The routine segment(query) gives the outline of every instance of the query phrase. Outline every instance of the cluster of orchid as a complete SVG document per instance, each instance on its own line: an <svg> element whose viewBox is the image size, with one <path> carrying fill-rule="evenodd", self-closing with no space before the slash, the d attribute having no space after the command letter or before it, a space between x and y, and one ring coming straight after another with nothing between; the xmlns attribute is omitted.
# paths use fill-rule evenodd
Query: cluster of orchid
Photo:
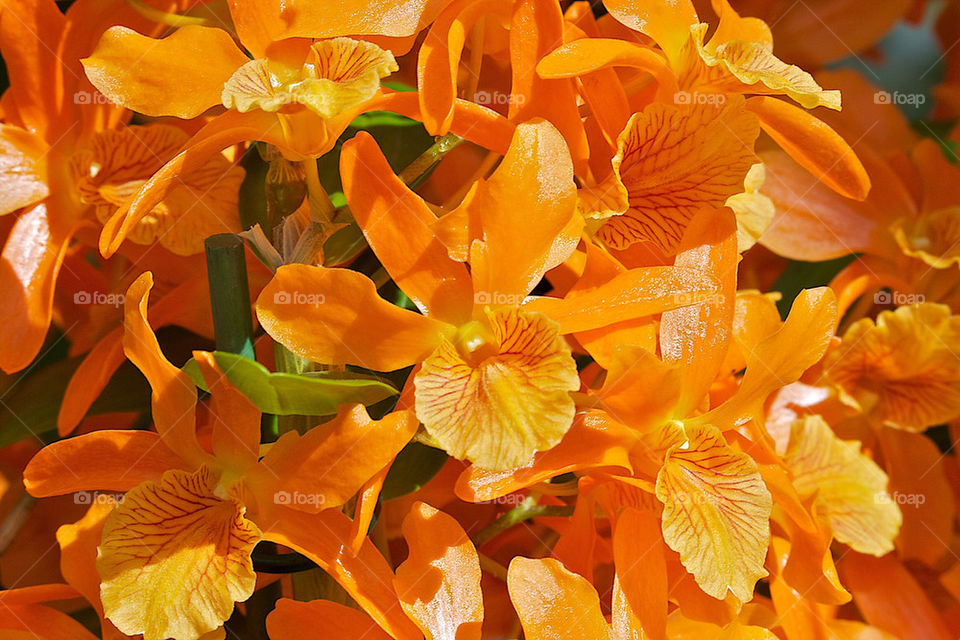
<svg viewBox="0 0 960 640"><path fill-rule="evenodd" d="M788 0L339 0L73 0L1 0L0 49L10 84L0 99L0 406L0 637L13 640L420 639L635 640L948 640L960 637L960 468L952 445L960 436L960 68L960 2ZM873 49L894 24L932 16L945 53L932 118L912 121L870 74L831 63Z"/></svg>

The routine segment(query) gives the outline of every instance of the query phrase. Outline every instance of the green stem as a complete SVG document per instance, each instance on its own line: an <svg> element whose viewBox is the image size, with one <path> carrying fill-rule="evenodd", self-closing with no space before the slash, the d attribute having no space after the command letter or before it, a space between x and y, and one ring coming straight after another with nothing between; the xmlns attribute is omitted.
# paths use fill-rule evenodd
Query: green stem
<svg viewBox="0 0 960 640"><path fill-rule="evenodd" d="M537 505L537 498L531 496L526 498L523 502L501 516L492 523L477 533L473 540L475 546L479 548L503 532L515 525L535 517L567 517L573 514L573 507L559 506Z"/></svg>
<svg viewBox="0 0 960 640"><path fill-rule="evenodd" d="M251 309L243 241L235 234L218 234L207 238L205 244L211 307L213 316L216 346L218 350L238 354L250 359L255 359Z"/></svg>
<svg viewBox="0 0 960 640"><path fill-rule="evenodd" d="M438 162L450 151L465 140L453 133L448 133L435 141L435 143L417 158L399 174L400 179L409 186L415 187Z"/></svg>

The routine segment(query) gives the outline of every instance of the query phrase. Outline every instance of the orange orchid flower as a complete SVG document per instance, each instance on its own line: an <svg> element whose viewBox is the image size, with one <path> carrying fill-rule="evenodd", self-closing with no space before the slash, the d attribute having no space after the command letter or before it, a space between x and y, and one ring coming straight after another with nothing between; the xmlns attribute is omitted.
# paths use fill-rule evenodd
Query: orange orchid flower
<svg viewBox="0 0 960 640"><path fill-rule="evenodd" d="M395 307L378 298L370 280L349 270L291 265L282 268L256 301L259 321L268 333L297 355L325 364L353 364L384 372L419 363L414 380L415 411L430 437L452 455L491 469L505 469L525 463L533 453L555 445L571 425L575 406L569 393L580 388L575 363L561 335L645 316L696 302L711 291L715 282L691 269L663 267L630 271L568 304L556 299L525 299L547 270L561 262L576 246L579 229L571 164L561 135L547 122L520 124L504 161L490 179L476 184L459 208L440 219L394 175L371 139L361 134L344 147L341 170L348 202L372 249L423 315ZM644 290L671 291L681 289L690 295L638 298L630 293ZM415 242L424 255L409 253L399 241ZM296 292L308 294L306 304L290 304ZM359 315L352 311L361 300L365 311Z"/></svg>
<svg viewBox="0 0 960 640"><path fill-rule="evenodd" d="M163 356L144 315L152 277L144 273L127 292L124 349L152 384L155 431L97 431L48 446L33 459L24 474L27 489L38 497L84 490L124 491L123 498L106 519L97 562L104 615L125 634L143 633L145 640L194 639L216 630L231 614L234 604L251 596L255 579L249 554L258 540L269 540L294 548L328 569L388 629L409 627L409 621L398 622L391 596L377 588L378 576L389 569L369 542L352 552L349 520L337 509L390 461L413 434L417 423L405 412L394 413L380 422L372 421L361 406L345 407L334 421L305 434L287 433L260 458L260 412L224 378L209 353L195 352L195 358L211 388L209 410L212 418L211 451L200 446L195 425L196 390L187 374L173 367ZM181 589L185 581L195 585L203 600ZM304 500L280 499L276 496L306 496ZM318 477L312 469L325 468L328 474ZM144 579L154 587L143 590Z"/></svg>
<svg viewBox="0 0 960 640"><path fill-rule="evenodd" d="M83 76L78 56L90 37L104 30L103 14L90 11L86 3L79 3L64 14L48 0L5 3L0 21L0 48L11 74L11 87L4 95L4 122L0 127L5 162L0 181L3 186L0 214L17 218L5 240L0 277L0 290L8 301L1 316L6 329L0 338L0 368L8 372L23 369L37 355L50 324L57 280L69 246L87 230L108 218L148 177L174 155L187 136L182 130L166 125L124 126L131 113L105 101ZM201 250L200 235L238 230L237 191L244 172L217 155L188 172L164 199L156 201L132 232L132 241L149 246L156 243L177 255L191 255ZM145 21L122 3L117 3L118 14L110 18L138 25ZM63 78L63 82L52 83L38 78Z"/></svg>

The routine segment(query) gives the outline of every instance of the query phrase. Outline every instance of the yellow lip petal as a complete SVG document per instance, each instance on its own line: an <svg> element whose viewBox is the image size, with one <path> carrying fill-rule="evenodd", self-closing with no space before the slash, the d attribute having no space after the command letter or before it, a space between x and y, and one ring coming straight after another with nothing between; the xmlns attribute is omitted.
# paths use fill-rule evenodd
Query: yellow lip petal
<svg viewBox="0 0 960 640"><path fill-rule="evenodd" d="M498 470L524 464L537 451L548 449L557 444L573 423L574 403L569 393L579 388L576 365L560 335L558 326L544 316L515 309L487 311L488 330L481 320L462 329L457 344L446 340L427 358L415 379L416 413L430 434L454 457L469 460L484 468Z"/></svg>
<svg viewBox="0 0 960 640"><path fill-rule="evenodd" d="M680 560L704 592L717 599L725 599L728 590L742 602L751 601L756 580L766 575L763 567L770 536L769 519L772 508L772 498L761 477L756 463L748 456L729 447L718 430L708 426L687 428L688 443L670 448L656 482L656 496L664 505L662 526L665 543L680 554Z"/></svg>
<svg viewBox="0 0 960 640"><path fill-rule="evenodd" d="M399 69L392 54L371 43L343 37L316 41L309 49L301 66L297 69L284 62L267 59L259 59L248 62L239 68L224 85L221 98L225 107L244 112L256 109L273 112L292 105L302 105L324 118L329 119L372 98L380 87L380 80Z"/></svg>
<svg viewBox="0 0 960 640"><path fill-rule="evenodd" d="M101 597L106 617L127 635L143 634L145 640L194 640L219 628L231 615L235 602L246 600L253 592L256 578L249 554L262 535L256 525L244 518L244 506L231 499L224 500L214 495L217 479L205 466L194 473L176 470L166 472L159 483L146 482L131 490L106 521L96 566L101 577Z"/></svg>

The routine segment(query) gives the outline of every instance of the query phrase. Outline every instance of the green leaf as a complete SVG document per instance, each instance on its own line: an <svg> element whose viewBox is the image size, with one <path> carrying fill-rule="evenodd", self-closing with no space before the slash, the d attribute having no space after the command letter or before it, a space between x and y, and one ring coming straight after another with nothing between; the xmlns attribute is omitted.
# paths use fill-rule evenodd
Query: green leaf
<svg viewBox="0 0 960 640"><path fill-rule="evenodd" d="M345 403L372 404L399 393L395 388L373 377L361 377L356 373L318 372L299 375L290 373L273 373L261 364L236 354L214 351L213 355L217 364L234 386L246 396L261 412L279 415L300 415L319 416L335 414L339 405ZM198 387L207 392L208 388L195 361L190 359L183 367Z"/></svg>
<svg viewBox="0 0 960 640"><path fill-rule="evenodd" d="M4 377L2 386L5 390L0 399L0 447L31 437L46 441L56 439L56 421L68 383L84 357L78 357L59 361L23 376L19 374ZM88 411L87 416L102 415L112 413L145 412L150 410L150 388L142 374L128 361L112 376L106 387Z"/></svg>
<svg viewBox="0 0 960 640"><path fill-rule="evenodd" d="M380 499L387 500L403 496L418 490L437 474L449 458L444 451L416 442L411 442L405 446L397 456L386 476Z"/></svg>
<svg viewBox="0 0 960 640"><path fill-rule="evenodd" d="M836 275L857 258L856 253L839 258L821 262L792 261L774 283L771 290L780 292L783 296L777 305L782 318L786 318L795 298L802 290L827 285Z"/></svg>

